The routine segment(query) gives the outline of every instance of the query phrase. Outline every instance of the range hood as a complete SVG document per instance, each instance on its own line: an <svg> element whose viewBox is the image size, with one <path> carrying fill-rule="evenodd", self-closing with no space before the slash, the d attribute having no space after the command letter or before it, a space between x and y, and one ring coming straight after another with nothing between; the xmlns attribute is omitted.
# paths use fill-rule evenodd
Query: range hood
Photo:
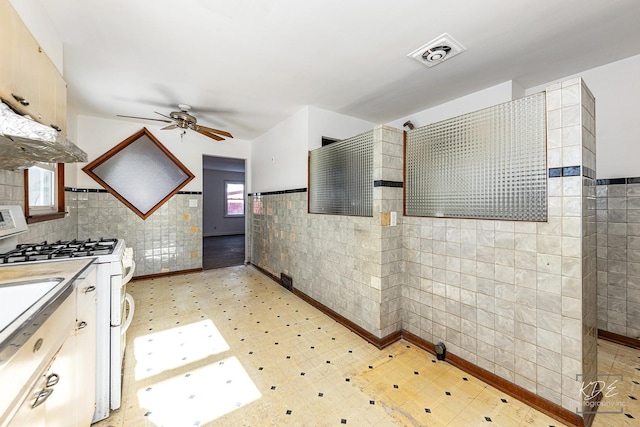
<svg viewBox="0 0 640 427"><path fill-rule="evenodd" d="M0 169L8 169L12 170L28 168L37 162L63 163L86 162L88 158L87 153L82 150L56 130L48 126L43 125L27 117L16 113L5 103L0 102Z"/></svg>

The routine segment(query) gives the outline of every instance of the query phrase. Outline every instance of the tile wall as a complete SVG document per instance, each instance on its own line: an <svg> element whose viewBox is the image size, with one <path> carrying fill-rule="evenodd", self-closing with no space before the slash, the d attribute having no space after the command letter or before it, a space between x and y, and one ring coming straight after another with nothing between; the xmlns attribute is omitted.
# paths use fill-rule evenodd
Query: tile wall
<svg viewBox="0 0 640 427"><path fill-rule="evenodd" d="M380 226L383 213L402 210L402 189L381 185L374 193L374 219L306 214L306 193L254 195L251 201L255 214L251 216L251 261L276 275L284 272L293 276L295 287L379 337L398 330L397 305L399 301L401 328L432 342L444 341L449 351L571 411L583 407L576 374L595 374L596 250L595 203L595 108L592 96L579 78L549 87L547 92L548 160L555 177L549 179L548 222L533 222L404 217L398 215L398 227ZM389 158L374 153L374 162L380 173L374 179L402 180L401 146L388 145ZM398 288L402 296L398 302Z"/></svg>
<svg viewBox="0 0 640 427"><path fill-rule="evenodd" d="M77 230L77 216L73 208L69 208L69 213L65 218L32 224L28 224L28 231L18 236L18 243L33 243L45 241L67 240L76 238ZM24 206L24 171L18 171L0 170L0 204L7 205L17 205ZM70 192L64 193L67 201L70 197Z"/></svg>
<svg viewBox="0 0 640 427"><path fill-rule="evenodd" d="M402 130L381 126L374 129L374 180L379 184L373 190L374 206L374 217L363 217L307 214L307 194L306 190L273 194L252 194L249 200L248 237L250 252L248 256L252 263L279 277L281 272L292 276L296 288L380 338L388 335L401 329L402 255L402 188L390 186L389 182L402 182ZM397 213L398 226L382 226L383 212L386 219L392 211Z"/></svg>
<svg viewBox="0 0 640 427"><path fill-rule="evenodd" d="M598 327L603 330L635 339L640 339L640 179L636 178L598 179L597 192L597 222L598 236L597 240L598 312Z"/></svg>
<svg viewBox="0 0 640 427"><path fill-rule="evenodd" d="M29 231L18 236L19 243L108 237L124 238L128 247L133 247L136 264L136 276L202 268L202 194L178 194L173 197L145 221L107 192L65 191L67 215L64 219L28 224ZM23 171L0 171L0 204L11 204L24 205ZM197 208L189 207L189 199L197 199Z"/></svg>
<svg viewBox="0 0 640 427"><path fill-rule="evenodd" d="M80 191L71 193L67 203L70 208L75 207L77 211L77 234L79 239L103 237L114 237L125 239L126 245L133 248L137 276L202 268L202 194L176 194L145 220L142 219L108 192L88 192ZM197 207L188 207L191 199L197 200Z"/></svg>

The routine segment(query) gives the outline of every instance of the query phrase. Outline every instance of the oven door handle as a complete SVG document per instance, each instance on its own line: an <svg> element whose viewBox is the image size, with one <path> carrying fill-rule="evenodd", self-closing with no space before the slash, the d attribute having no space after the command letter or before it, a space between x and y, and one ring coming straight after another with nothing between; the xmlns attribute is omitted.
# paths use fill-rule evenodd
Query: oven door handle
<svg viewBox="0 0 640 427"><path fill-rule="evenodd" d="M131 260L131 265L127 270L126 275L123 277L122 282L122 286L126 285L131 279L135 273L135 269L136 265L134 260Z"/></svg>
<svg viewBox="0 0 640 427"><path fill-rule="evenodd" d="M125 296L125 300L128 305L128 311L127 316L121 328L121 334L127 333L126 332L132 321L135 310L135 305L133 297L130 294L126 293Z"/></svg>

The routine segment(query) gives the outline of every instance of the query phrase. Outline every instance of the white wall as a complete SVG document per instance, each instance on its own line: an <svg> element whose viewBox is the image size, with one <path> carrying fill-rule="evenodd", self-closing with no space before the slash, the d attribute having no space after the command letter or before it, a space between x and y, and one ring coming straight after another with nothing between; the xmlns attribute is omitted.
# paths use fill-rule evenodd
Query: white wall
<svg viewBox="0 0 640 427"><path fill-rule="evenodd" d="M378 124L345 115L313 107L309 107L309 121L308 144L308 150L313 150L322 146L322 136L339 139L345 139L373 129Z"/></svg>
<svg viewBox="0 0 640 427"><path fill-rule="evenodd" d="M248 160L250 156L250 142L234 139L222 141L216 141L193 132L188 131L181 140L179 130L170 130L162 131L159 126L146 126L146 127L167 149L195 175L194 179L181 190L186 191L202 191L202 155L208 155L244 159ZM126 121L112 120L87 116L77 116L77 139L75 143L88 154L89 162L94 160L145 126L137 123ZM65 175L67 186L82 188L102 188L99 184L80 169L87 163L67 164L65 169L72 169Z"/></svg>
<svg viewBox="0 0 640 427"><path fill-rule="evenodd" d="M523 89L513 81L507 81L499 84L431 108L410 114L387 123L387 125L401 129L403 129L403 125L407 120L411 120L415 127L420 127L471 112L513 100L523 96Z"/></svg>
<svg viewBox="0 0 640 427"><path fill-rule="evenodd" d="M307 152L308 112L308 106L300 110L259 137L252 142L251 153L252 160L249 169L253 177L246 179L251 183L250 192L258 192L273 191L306 187Z"/></svg>
<svg viewBox="0 0 640 427"><path fill-rule="evenodd" d="M250 170L252 175L250 192L263 192L302 188L306 188L308 184L308 150L321 147L321 137L326 136L340 139L350 137L372 129L376 124L359 119L309 106L306 106L252 142L252 160Z"/></svg>
<svg viewBox="0 0 640 427"><path fill-rule="evenodd" d="M640 111L638 104L640 97L640 54L626 59L588 70L557 80L562 81L575 77L582 77L596 99L596 174L598 179L605 179L627 177L640 177ZM543 85L526 89L527 94L537 92L556 82L550 82Z"/></svg>

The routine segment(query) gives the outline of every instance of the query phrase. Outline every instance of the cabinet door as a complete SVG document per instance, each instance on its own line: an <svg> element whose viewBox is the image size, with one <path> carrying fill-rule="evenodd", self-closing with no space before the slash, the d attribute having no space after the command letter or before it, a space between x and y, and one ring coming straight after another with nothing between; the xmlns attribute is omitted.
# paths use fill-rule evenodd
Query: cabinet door
<svg viewBox="0 0 640 427"><path fill-rule="evenodd" d="M10 81L13 80L13 71L14 67L11 63L15 58L16 54L14 45L11 41L13 37L15 21L13 9L7 0L0 0L0 58L2 58L2 62L0 62L0 97L5 98L11 97Z"/></svg>
<svg viewBox="0 0 640 427"><path fill-rule="evenodd" d="M14 101L11 95L16 87L16 80L18 56L18 45L17 41L18 33L17 26L20 21L15 11L8 0L0 0L0 58L2 58L2 62L0 66L0 96L4 99L6 99L13 103Z"/></svg>
<svg viewBox="0 0 640 427"><path fill-rule="evenodd" d="M71 334L65 341L50 365L45 374L40 376L10 423L10 427L45 427L79 427L78 423L74 396L76 383L75 378L75 334Z"/></svg>
<svg viewBox="0 0 640 427"><path fill-rule="evenodd" d="M97 317L96 306L95 269L92 274L84 280L77 289L77 310L78 316L76 328L76 341L77 355L76 370L77 374L76 381L76 389L78 393L76 403L78 415L78 425L83 426L90 425L94 415L96 402L96 323Z"/></svg>
<svg viewBox="0 0 640 427"><path fill-rule="evenodd" d="M39 90L36 108L37 120L46 125L56 125L56 87L58 75L57 69L42 50L39 47L37 60L38 68L38 77L39 81L38 86Z"/></svg>
<svg viewBox="0 0 640 427"><path fill-rule="evenodd" d="M30 115L34 119L47 126L54 125L66 134L66 84L57 69L46 54L40 47L8 0L0 0L0 96L21 113Z"/></svg>
<svg viewBox="0 0 640 427"><path fill-rule="evenodd" d="M37 109L39 94L39 79L38 75L41 68L40 61L40 47L24 25L17 25L15 35L18 47L17 58L17 67L14 74L15 85L12 89L12 95L18 96L24 100L23 104L20 108L31 115L35 120L39 120Z"/></svg>
<svg viewBox="0 0 640 427"><path fill-rule="evenodd" d="M60 128L63 135L67 135L67 85L61 75L58 75L56 80L55 89L55 120L54 124Z"/></svg>
<svg viewBox="0 0 640 427"><path fill-rule="evenodd" d="M27 398L20 406L14 417L9 424L9 427L19 427L23 426L38 427L45 427L46 423L46 410L43 402L50 397L45 394L54 391L52 390L46 390L46 377L42 375L28 394Z"/></svg>
<svg viewBox="0 0 640 427"><path fill-rule="evenodd" d="M56 356L46 375L47 382L46 387L54 390L44 405L46 406L46 427L70 427L79 426L77 418L77 407L76 396L78 392L76 389L76 339L74 332L67 339Z"/></svg>

